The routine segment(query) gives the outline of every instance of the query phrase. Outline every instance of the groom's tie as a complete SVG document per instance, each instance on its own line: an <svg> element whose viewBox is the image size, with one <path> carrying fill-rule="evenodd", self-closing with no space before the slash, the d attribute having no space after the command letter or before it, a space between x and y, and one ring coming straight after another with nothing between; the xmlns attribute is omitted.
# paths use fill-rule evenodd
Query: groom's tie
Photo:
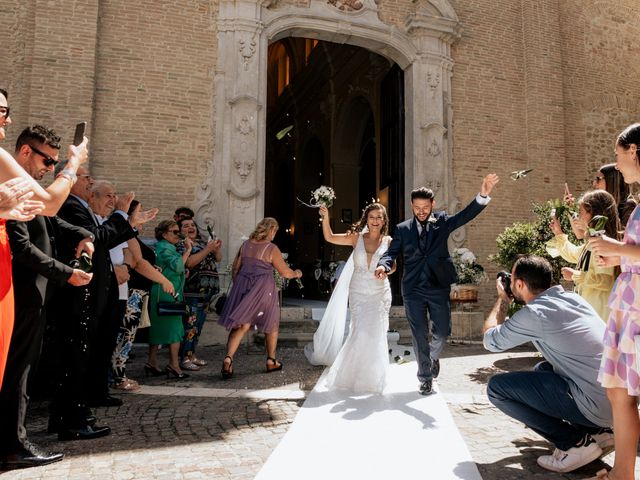
<svg viewBox="0 0 640 480"><path fill-rule="evenodd" d="M426 249L427 237L427 223L426 221L424 222L420 222L421 227L421 231L419 239L420 245L420 249L423 251L427 250Z"/></svg>

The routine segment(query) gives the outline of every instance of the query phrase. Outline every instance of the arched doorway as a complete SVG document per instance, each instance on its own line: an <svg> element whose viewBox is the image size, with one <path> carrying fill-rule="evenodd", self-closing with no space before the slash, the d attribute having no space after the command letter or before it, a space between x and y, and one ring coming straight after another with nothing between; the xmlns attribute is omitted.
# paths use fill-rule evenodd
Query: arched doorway
<svg viewBox="0 0 640 480"><path fill-rule="evenodd" d="M308 202L312 190L324 184L333 187L337 196L331 211L333 231L343 233L358 220L364 207L372 201L381 201L388 207L390 185L395 192L403 190L404 162L395 162L393 176L387 173L394 159L403 159L404 133L403 90L389 88L388 76L392 71L402 85L402 70L393 62L364 48L307 38L290 37L273 42L269 47L268 60L264 215L276 217L282 226L275 240L292 265L305 271L305 298L326 298L328 290L323 279L317 279L317 268L327 269L329 263L347 259L351 249L327 244L323 240L316 210L303 206L297 199ZM292 287L286 293L293 296L299 293ZM388 109L390 102L400 108ZM402 206L393 205L398 214Z"/></svg>
<svg viewBox="0 0 640 480"><path fill-rule="evenodd" d="M266 162L268 93L266 69L270 45L281 39L306 38L344 46L361 47L398 65L397 73L402 72L400 83L390 80L397 90L401 88L405 107L403 153L393 160L402 164L404 172L403 184L394 194L404 198L405 192L421 184L433 188L439 207L455 212L458 203L453 186L451 127L453 115L451 96L451 79L453 68L451 45L460 35L461 24L448 0L413 0L407 3L406 21L399 24L388 23L375 0L361 0L357 2L328 2L324 0L310 0L297 4L275 0L219 0L217 22L217 62L214 74L213 157L207 161L207 175L198 191L195 207L197 218L204 223L216 220L216 231L225 243L224 257L227 261L235 255L242 240L264 215L266 204ZM385 178L396 178L389 163L380 162L377 178L380 187ZM316 135L323 148L325 163L334 153L326 138ZM315 107L320 114L330 111L340 113L341 109L328 109L336 97L328 97L326 102ZM386 136L376 130L378 162ZM451 238L458 243L464 240L463 228ZM401 205L391 199L393 188L379 191L389 193L389 205ZM301 149L308 137L300 136L295 145ZM288 61L289 73L301 63ZM400 218L410 215L406 201ZM298 57L300 51L285 50L290 57ZM282 64L282 78L286 79L287 62ZM376 127L386 124L383 118L376 118ZM353 91L351 96L358 96L359 92ZM390 71L387 80L395 75ZM371 100L372 107L379 104Z"/></svg>

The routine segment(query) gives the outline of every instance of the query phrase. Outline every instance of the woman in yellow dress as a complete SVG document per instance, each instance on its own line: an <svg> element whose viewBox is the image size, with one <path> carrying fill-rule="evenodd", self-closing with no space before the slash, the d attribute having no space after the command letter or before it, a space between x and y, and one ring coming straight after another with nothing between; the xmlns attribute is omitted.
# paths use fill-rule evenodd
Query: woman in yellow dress
<svg viewBox="0 0 640 480"><path fill-rule="evenodd" d="M597 265L587 244L575 245L568 240L568 236L564 234L557 218L551 218L550 227L555 236L546 245L548 253L555 257L560 256L567 261L575 264L574 268L562 267L562 275L565 280L574 282L576 292L588 301L605 322L608 318L609 313L608 300L617 274L614 267L601 267ZM621 228L615 199L612 195L604 190L596 190L585 193L578 202L579 213L577 218L572 220L572 227L577 239L587 239L589 235L588 228L593 217L599 215L608 217L604 230L607 236L618 239Z"/></svg>

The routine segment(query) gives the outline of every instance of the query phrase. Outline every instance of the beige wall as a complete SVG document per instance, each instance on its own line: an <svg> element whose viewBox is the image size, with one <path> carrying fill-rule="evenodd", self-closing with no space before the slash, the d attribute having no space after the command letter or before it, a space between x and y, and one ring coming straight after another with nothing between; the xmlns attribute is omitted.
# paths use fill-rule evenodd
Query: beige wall
<svg viewBox="0 0 640 480"><path fill-rule="evenodd" d="M529 202L561 196L565 180L576 192L586 188L597 166L612 159L612 139L621 128L640 118L637 82L640 71L640 16L636 0L542 0L535 2L514 2L510 0L450 0L464 29L453 49L453 167L458 198L464 205L477 192L482 174L495 170L503 176L490 208L467 228L467 244L483 260L495 249L494 237L513 221L529 216ZM0 84L9 87L14 124L4 147L11 146L22 126L39 121L54 127L69 141L77 120L88 120L91 134L91 168L96 175L112 178L120 190L135 189L146 206L158 205L166 218L178 204L192 204L214 151L214 88L217 2L213 0L144 0L139 2L83 0L50 3L41 0L3 0L0 4L0 29L5 32L0 57ZM378 0L381 20L402 29L412 0ZM507 178L508 171L532 167L535 172L517 183ZM492 284L483 287L484 309L493 295ZM305 6L305 0L281 1L281 9L288 3Z"/></svg>

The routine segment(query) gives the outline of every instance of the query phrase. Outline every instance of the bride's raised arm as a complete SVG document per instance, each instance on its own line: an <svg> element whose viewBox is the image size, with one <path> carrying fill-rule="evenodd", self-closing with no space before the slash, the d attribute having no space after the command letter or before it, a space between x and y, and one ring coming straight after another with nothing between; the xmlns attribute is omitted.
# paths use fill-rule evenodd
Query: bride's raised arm
<svg viewBox="0 0 640 480"><path fill-rule="evenodd" d="M64 176L59 176L45 189L24 170L11 154L2 148L0 148L0 183L15 177L20 177L29 181L31 189L34 193L32 200L38 200L43 202L45 207L41 215L51 216L55 215L68 196L72 185L68 178ZM83 142L80 146L69 146L69 161L66 168L70 170L74 173L80 165L86 162L87 158L87 141L86 136Z"/></svg>
<svg viewBox="0 0 640 480"><path fill-rule="evenodd" d="M322 219L322 227L324 239L328 242L333 244L354 247L357 239L359 235L350 233L342 234L334 234L330 225L329 212L327 208L321 205L319 212Z"/></svg>

